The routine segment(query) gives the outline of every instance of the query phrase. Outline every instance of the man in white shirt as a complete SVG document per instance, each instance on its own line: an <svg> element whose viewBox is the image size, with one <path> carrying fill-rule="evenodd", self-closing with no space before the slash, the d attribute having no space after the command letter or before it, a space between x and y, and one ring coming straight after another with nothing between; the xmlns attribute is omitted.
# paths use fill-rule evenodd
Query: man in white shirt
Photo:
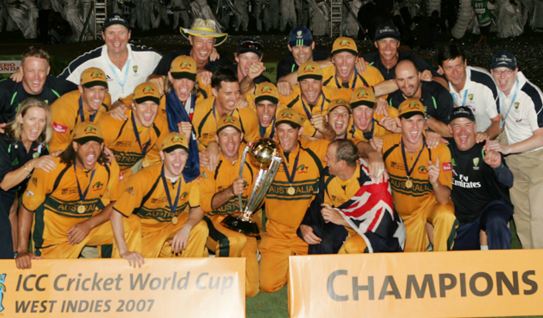
<svg viewBox="0 0 543 318"><path fill-rule="evenodd" d="M102 36L105 44L102 46L87 52L74 59L62 72L59 77L77 84L80 78L81 72L90 67L97 67L103 70L106 74L108 81L109 92L113 101L127 96L132 93L136 86L146 81L148 76L152 74L162 56L148 47L129 44L131 33L128 21L118 14L114 14L107 18L103 27Z"/></svg>
<svg viewBox="0 0 543 318"><path fill-rule="evenodd" d="M488 138L492 139L496 137L500 131L499 101L496 86L490 74L484 69L467 65L467 60L460 48L453 44L447 44L439 49L438 56L440 67L449 83L449 88L455 107L462 106L466 106L470 107L475 116L477 127L477 143Z"/></svg>
<svg viewBox="0 0 543 318"><path fill-rule="evenodd" d="M516 57L509 51L498 51L493 55L491 65L491 73L498 87L500 96L500 111L502 119L504 132L501 136L500 141L489 142L488 149L499 151L506 156L506 161L514 176L514 184L510 190L511 200L514 205L514 218L520 240L524 248L543 248L543 212L541 208L543 202L543 94L540 88L531 83L518 68Z"/></svg>

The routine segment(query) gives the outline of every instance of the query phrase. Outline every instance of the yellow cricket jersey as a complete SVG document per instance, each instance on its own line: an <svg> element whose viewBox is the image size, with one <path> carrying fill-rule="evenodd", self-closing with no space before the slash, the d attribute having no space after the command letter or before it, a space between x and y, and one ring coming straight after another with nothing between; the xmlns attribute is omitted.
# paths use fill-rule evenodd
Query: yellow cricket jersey
<svg viewBox="0 0 543 318"><path fill-rule="evenodd" d="M211 142L215 140L219 115L216 110L213 97L212 97L199 101L196 106L193 117L193 126L196 132L196 136L200 146L204 148ZM247 142L251 142L259 139L258 134L258 119L254 110L248 107L235 109L231 115L238 117L240 121L242 130L244 135L244 140Z"/></svg>
<svg viewBox="0 0 543 318"><path fill-rule="evenodd" d="M210 215L221 214L228 214L240 211L238 197L234 196L228 201L217 209L212 209L212 199L215 194L231 186L233 181L239 176L239 171L244 144L241 144L238 159L232 162L221 155L218 165L213 171L206 168L202 169L199 185L201 197L201 206L204 212ZM247 187L242 195L243 206L245 206L247 199L252 192L253 180L257 176L258 170L252 167L249 162L249 157L247 156L242 173L244 179L247 183Z"/></svg>
<svg viewBox="0 0 543 318"><path fill-rule="evenodd" d="M33 236L34 242L37 249L51 245L67 242L67 232L70 228L100 212L109 202L109 191L117 187L119 168L115 162L108 164L96 164L94 173L79 168L75 169L73 164L62 163L59 158L55 157L56 168L50 172L35 168L22 199L22 204L26 209L35 212ZM84 200L80 198L77 182L79 182L79 188L83 194L88 187Z"/></svg>
<svg viewBox="0 0 543 318"><path fill-rule="evenodd" d="M322 69L323 75L323 86L338 88L347 88L353 90L353 88L374 86L384 81L384 79L382 75L378 69L370 65L366 65L364 72L359 74L355 67L355 69L351 77L347 83L342 83L336 76L336 70L334 65L330 65Z"/></svg>
<svg viewBox="0 0 543 318"><path fill-rule="evenodd" d="M176 223L179 216L184 212L189 212L189 208L199 207L200 203L199 188L196 181L186 183L181 175L175 183L173 183L166 179L172 203L174 202L179 186L181 187L179 191L179 200L175 211L171 210L161 175L163 165L154 165L143 169L129 177L125 183L123 192L113 206L115 210L126 216L134 214L140 217L143 225L152 225L162 223Z"/></svg>
<svg viewBox="0 0 543 318"><path fill-rule="evenodd" d="M351 91L350 90L327 87L322 87L322 93L315 104L311 105L304 101L299 85L295 85L292 90L291 94L287 96L280 95L280 99L279 100L280 106L277 111L284 107L292 108L300 114L306 119L303 125L304 128L303 133L305 136L314 137L317 131L312 125L310 121L313 115L320 114L324 116L328 113L329 106L332 100L341 98L343 99L350 100Z"/></svg>
<svg viewBox="0 0 543 318"><path fill-rule="evenodd" d="M391 134L383 137L383 146L382 151L386 169L390 177L389 181L391 186L395 207L400 216L408 215L427 208L431 204L435 202L435 197L432 186L428 179L428 167L430 160L433 164L439 159L440 167L439 183L452 189L452 174L451 155L447 145L441 144L431 150L424 145L420 156L410 175L410 179L412 183L411 187L406 186L406 181L408 180L400 143L401 139L401 134ZM409 170L414 164L418 153L410 153L406 152L407 166Z"/></svg>
<svg viewBox="0 0 543 318"><path fill-rule="evenodd" d="M168 133L167 124L165 127L163 122L156 120L152 127L139 127L136 123L136 128L139 134L141 145L137 142L132 116L132 110L126 111L127 119L123 121L116 120L108 114L104 115L98 123L103 133L105 145L113 152L123 174L147 155L151 155L158 156L158 149L161 139Z"/></svg>
<svg viewBox="0 0 543 318"><path fill-rule="evenodd" d="M268 191L265 201L265 209L268 220L284 225L295 231L300 224L307 210L318 191L319 185L319 180L324 164L323 159L329 142L324 140L319 140L306 143L307 146L303 146L299 143L297 149L288 155L288 160L283 156L283 160L290 176L295 172L294 178L290 182L283 164L281 165Z"/></svg>
<svg viewBox="0 0 543 318"><path fill-rule="evenodd" d="M77 123L82 122L98 122L102 116L106 113L110 106L110 97L108 93L101 107L94 115L85 110L82 104L81 95L79 90L74 90L63 95L59 98L51 105L52 131L52 137L49 143L49 148L50 152L61 151L65 150L72 140L72 132Z"/></svg>
<svg viewBox="0 0 543 318"><path fill-rule="evenodd" d="M373 112L373 118L372 127L369 131L365 133L361 130L357 129L352 121L347 131L347 139L349 139L356 143L361 142L367 142L374 137L382 137L389 134L393 133L378 123L386 116ZM399 114L397 109L393 107L387 106L388 117L398 118Z"/></svg>
<svg viewBox="0 0 543 318"><path fill-rule="evenodd" d="M359 181L360 175L360 168L357 168L352 176L348 180L343 180L339 178L334 176L329 179L326 184L326 188L324 190L324 203L329 205L333 207L338 207L340 206L352 198L356 192L360 189L361 185Z"/></svg>

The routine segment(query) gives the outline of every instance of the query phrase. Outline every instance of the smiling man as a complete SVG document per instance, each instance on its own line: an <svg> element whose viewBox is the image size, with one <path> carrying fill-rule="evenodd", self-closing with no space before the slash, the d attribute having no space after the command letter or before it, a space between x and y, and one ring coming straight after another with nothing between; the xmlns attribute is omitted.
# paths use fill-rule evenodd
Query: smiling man
<svg viewBox="0 0 543 318"><path fill-rule="evenodd" d="M109 92L111 95L112 101L116 101L131 94L137 85L146 81L149 75L151 75L161 58L161 55L148 47L129 44L131 36L131 32L128 21L124 17L119 14L113 14L106 19L103 27L102 36L105 43L104 45L83 54L72 61L62 72L58 77L74 83L78 83L82 72L89 67L97 67L103 70L106 74L108 80Z"/></svg>
<svg viewBox="0 0 543 318"><path fill-rule="evenodd" d="M433 241L433 251L445 251L451 249L455 233L456 221L454 210L450 197L452 184L452 171L450 150L443 144L439 144L435 149L428 149L425 143L424 128L426 123L424 106L418 99L407 99L400 105L399 110L401 133L387 135L382 138L382 146L379 150L381 154L390 179L395 208L405 223L406 233L405 252L414 252L427 251ZM426 230L426 223L434 225L434 231L430 240Z"/></svg>
<svg viewBox="0 0 543 318"><path fill-rule="evenodd" d="M16 263L18 268L30 268L32 259L38 256L45 258L77 258L86 245L113 244L110 224L106 223L109 219L109 213L100 212L109 202L109 191L117 186L119 170L114 158L106 158L103 152L104 147L102 131L94 123L81 123L75 128L73 142L60 156L55 158L56 168L49 172L41 169L35 170L23 196L19 225L19 236ZM32 227L34 252L28 250L31 227Z"/></svg>
<svg viewBox="0 0 543 318"><path fill-rule="evenodd" d="M0 82L0 124L9 122L14 119L19 104L28 97L33 97L42 100L48 104L52 103L63 94L77 88L77 86L69 82L50 75L50 58L48 53L42 49L35 47L29 47L22 56L21 61L21 70L22 80L18 82L8 79Z"/></svg>
<svg viewBox="0 0 543 318"><path fill-rule="evenodd" d="M123 192L118 200L107 208L111 215L111 221L120 256L128 261L131 266L142 266L144 257L205 257L205 247L208 231L206 224L202 220L203 214L200 204L199 190L195 182L185 182L182 174L188 155L188 141L183 134L172 132L165 137L160 147L160 156L163 163L148 167L131 176L126 182ZM136 240L140 244L127 245L125 234L127 230L126 223L139 230Z"/></svg>
<svg viewBox="0 0 543 318"><path fill-rule="evenodd" d="M51 105L53 133L52 138L49 144L49 150L52 152L59 150L64 150L70 143L73 130L77 123L86 122L97 122L99 118L108 110L110 102L110 97L108 93L108 87L106 75L101 69L92 67L87 69L82 73L79 88L62 96Z"/></svg>
<svg viewBox="0 0 543 318"><path fill-rule="evenodd" d="M456 217L460 223L454 245L454 250L483 249L510 249L511 234L508 227L513 211L507 191L513 184L513 175L507 166L503 164L503 158L496 150L486 150L483 143L476 144L476 129L475 118L470 108L465 106L461 106L454 109L449 126L453 137L449 142L449 146L453 159L453 175L452 200L454 204ZM488 247L480 246L480 230L485 231L488 239Z"/></svg>
<svg viewBox="0 0 543 318"><path fill-rule="evenodd" d="M142 160L151 152L158 153L158 146L162 138L168 133L168 129L164 121L158 121L155 125L155 118L157 114L161 96L160 92L157 86L150 82L146 82L137 86L134 92L132 109L126 111L126 120L120 121L114 118L109 114L105 115L98 123L104 132L104 142L108 149L112 151L121 169L121 175L124 177L140 169Z"/></svg>
<svg viewBox="0 0 543 318"><path fill-rule="evenodd" d="M489 148L498 151L507 156L505 160L512 171L515 181L510 191L512 201L515 207L514 219L519 237L524 248L543 248L543 234L540 229L543 225L541 208L543 193L543 94L540 88L531 83L519 69L516 57L509 51L498 51L493 54L491 68L491 72L497 84L500 93L500 112L502 116L504 134L501 137L499 142L495 141L490 142Z"/></svg>

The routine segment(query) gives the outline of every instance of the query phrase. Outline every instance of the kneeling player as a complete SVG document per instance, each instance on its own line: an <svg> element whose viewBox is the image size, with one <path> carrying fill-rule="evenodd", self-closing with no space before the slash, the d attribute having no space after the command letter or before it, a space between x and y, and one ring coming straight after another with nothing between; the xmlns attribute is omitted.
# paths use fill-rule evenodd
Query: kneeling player
<svg viewBox="0 0 543 318"><path fill-rule="evenodd" d="M255 296L259 289L257 251L257 242L255 237L251 237L225 227L220 223L227 215L239 211L238 195L240 196L245 205L252 189L253 175L258 172L253 170L248 161L244 162L243 177L239 177L240 166L243 152L239 150L243 136L238 118L228 115L219 120L217 131L218 143L221 153L218 165L213 171L208 169L204 170L201 175L202 180L200 184L201 191L201 205L206 214L204 218L210 230L207 246L210 250L214 251L216 256L245 257L247 270L246 279L246 296Z"/></svg>
<svg viewBox="0 0 543 318"><path fill-rule="evenodd" d="M160 154L163 163L148 167L129 177L126 181L123 192L112 207L113 211L111 217L115 239L118 245L120 256L128 260L131 266L140 266L143 262L143 257L201 257L205 256L205 245L208 234L206 223L202 222L203 212L199 205L199 192L195 182L186 183L182 176L182 172L188 157L188 141L184 135L173 132L166 136L162 144ZM124 236L123 217L134 218L140 222L128 222L132 225L135 223L141 233L141 245L133 249L129 249L125 243Z"/></svg>
<svg viewBox="0 0 543 318"><path fill-rule="evenodd" d="M73 142L59 157L55 158L56 167L50 171L39 169L35 170L23 196L22 205L20 212L18 255L16 261L18 268L29 268L31 264L31 259L38 255L47 258L77 258L85 245L100 245L113 243L110 225L106 223L111 215L105 210L101 211L109 202L109 190L117 185L119 169L114 159L109 164L103 152L103 138L98 126L91 123L83 123L75 127ZM28 252L28 241L33 219L34 221L33 231L34 254Z"/></svg>

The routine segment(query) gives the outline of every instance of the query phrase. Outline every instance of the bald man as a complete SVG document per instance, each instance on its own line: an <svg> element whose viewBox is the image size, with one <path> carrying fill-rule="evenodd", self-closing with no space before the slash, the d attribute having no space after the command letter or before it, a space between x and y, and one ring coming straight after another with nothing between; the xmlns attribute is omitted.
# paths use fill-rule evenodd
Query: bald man
<svg viewBox="0 0 543 318"><path fill-rule="evenodd" d="M451 96L445 88L436 82L421 81L421 73L417 68L412 60L406 59L397 63L395 70L395 80L399 89L395 92L389 95L388 101L390 105L396 108L407 98L416 98L420 100L426 108L426 113L428 118L427 123L429 129L444 137L451 137L447 126L453 107L453 101Z"/></svg>

